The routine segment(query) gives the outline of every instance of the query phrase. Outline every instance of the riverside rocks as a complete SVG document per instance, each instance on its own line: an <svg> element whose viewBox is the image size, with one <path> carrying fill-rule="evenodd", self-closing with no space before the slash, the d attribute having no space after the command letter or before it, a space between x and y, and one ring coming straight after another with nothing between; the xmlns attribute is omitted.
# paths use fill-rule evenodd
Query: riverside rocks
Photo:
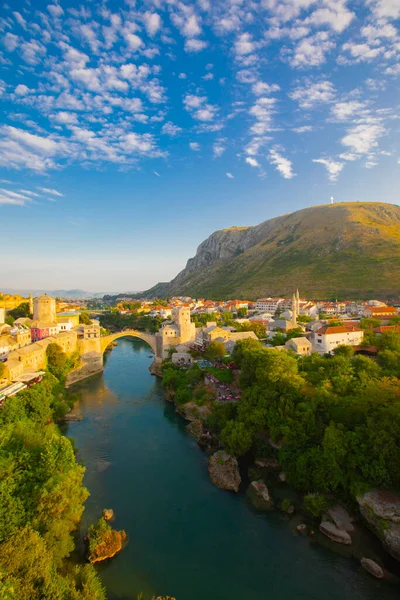
<svg viewBox="0 0 400 600"><path fill-rule="evenodd" d="M253 504L257 509L262 510L267 510L273 507L273 502L268 489L266 485L261 481L252 481L248 489L249 496Z"/></svg>
<svg viewBox="0 0 400 600"><path fill-rule="evenodd" d="M209 459L208 469L211 480L218 488L238 492L241 481L237 459L223 451L216 451Z"/></svg>
<svg viewBox="0 0 400 600"><path fill-rule="evenodd" d="M87 539L89 546L89 553L88 558L89 562L93 564L111 558L121 551L127 538L126 532L122 530L118 531L112 529L103 516L95 525L91 525L89 528Z"/></svg>
<svg viewBox="0 0 400 600"><path fill-rule="evenodd" d="M199 406L194 402L189 402L181 406L177 406L176 411L183 416L186 420L191 421L199 420L204 421L211 415L211 410L206 406Z"/></svg>
<svg viewBox="0 0 400 600"><path fill-rule="evenodd" d="M342 505L338 504L332 508L328 510L328 514L335 524L337 528L343 531L350 532L354 532L354 527L352 523L353 518L345 508Z"/></svg>
<svg viewBox="0 0 400 600"><path fill-rule="evenodd" d="M349 533L340 529L333 523L329 521L324 521L320 524L319 528L321 532L328 537L333 541L347 545L351 545L352 541Z"/></svg>
<svg viewBox="0 0 400 600"><path fill-rule="evenodd" d="M114 518L114 511L111 509L104 509L103 512L103 517L106 521L110 521L111 520Z"/></svg>
<svg viewBox="0 0 400 600"><path fill-rule="evenodd" d="M369 573L373 576L379 579L381 579L384 577L384 573L382 568L374 561L372 559L366 558L362 558L360 562L361 566Z"/></svg>
<svg viewBox="0 0 400 600"><path fill-rule="evenodd" d="M200 441L204 433L203 423L200 419L196 419L196 420L190 422L186 427L187 431L192 435L193 435L198 442Z"/></svg>
<svg viewBox="0 0 400 600"><path fill-rule="evenodd" d="M400 495L384 490L374 489L356 498L359 505L361 514L368 523L373 531L382 542L394 558L400 561Z"/></svg>
<svg viewBox="0 0 400 600"><path fill-rule="evenodd" d="M261 468L265 468L269 470L277 470L281 468L279 462L275 459L266 459L258 458L254 461L256 466Z"/></svg>

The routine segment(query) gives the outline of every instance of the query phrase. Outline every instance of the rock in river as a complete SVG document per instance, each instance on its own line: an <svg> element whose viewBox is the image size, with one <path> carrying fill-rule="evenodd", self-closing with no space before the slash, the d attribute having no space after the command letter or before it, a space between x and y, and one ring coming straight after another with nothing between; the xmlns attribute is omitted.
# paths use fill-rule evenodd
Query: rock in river
<svg viewBox="0 0 400 600"><path fill-rule="evenodd" d="M322 521L319 528L321 532L328 537L333 541L347 545L351 545L352 541L349 533L340 529L333 523L329 521Z"/></svg>
<svg viewBox="0 0 400 600"><path fill-rule="evenodd" d="M354 527L352 523L354 519L349 513L345 507L339 504L338 504L328 510L328 514L338 528L339 529L345 531L350 532L354 531Z"/></svg>
<svg viewBox="0 0 400 600"><path fill-rule="evenodd" d="M111 509L104 509L103 512L103 516L106 521L112 520L114 517L114 511Z"/></svg>
<svg viewBox="0 0 400 600"><path fill-rule="evenodd" d="M209 458L209 463L208 468L210 477L213 483L218 487L223 489L238 492L241 481L241 477L239 471L237 459L223 451L218 451Z"/></svg>
<svg viewBox="0 0 400 600"><path fill-rule="evenodd" d="M91 525L88 532L89 552L88 560L91 564L111 558L121 550L127 538L126 531L117 531L111 528L103 516L95 525Z"/></svg>
<svg viewBox="0 0 400 600"><path fill-rule="evenodd" d="M203 422L199 419L190 422L187 426L186 425L187 432L194 436L197 441L200 441L203 435L204 431L203 426Z"/></svg>
<svg viewBox="0 0 400 600"><path fill-rule="evenodd" d="M361 513L372 529L388 550L393 557L400 561L400 495L384 490L374 489L356 498L357 499Z"/></svg>
<svg viewBox="0 0 400 600"><path fill-rule="evenodd" d="M362 558L360 562L361 566L368 572L375 577L379 579L382 579L384 575L383 569L374 561L372 559L366 558Z"/></svg>
<svg viewBox="0 0 400 600"><path fill-rule="evenodd" d="M257 509L262 510L267 510L273 506L273 502L268 489L266 485L261 481L252 481L248 489L249 496L253 504Z"/></svg>

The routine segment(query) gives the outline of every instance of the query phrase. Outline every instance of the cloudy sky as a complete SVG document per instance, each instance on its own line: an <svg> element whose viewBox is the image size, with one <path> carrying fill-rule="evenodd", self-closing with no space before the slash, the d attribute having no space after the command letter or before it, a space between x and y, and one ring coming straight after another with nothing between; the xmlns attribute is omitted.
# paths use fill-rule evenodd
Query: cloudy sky
<svg viewBox="0 0 400 600"><path fill-rule="evenodd" d="M338 201L399 201L400 150L399 146L400 0L187 0L105 0L51 3L40 0L5 0L0 9L0 99L3 108L0 129L0 161L1 287L63 288L80 287L94 291L139 290L174 276L194 253L198 244L214 230L234 225L255 224L277 215L328 201L332 194Z"/></svg>

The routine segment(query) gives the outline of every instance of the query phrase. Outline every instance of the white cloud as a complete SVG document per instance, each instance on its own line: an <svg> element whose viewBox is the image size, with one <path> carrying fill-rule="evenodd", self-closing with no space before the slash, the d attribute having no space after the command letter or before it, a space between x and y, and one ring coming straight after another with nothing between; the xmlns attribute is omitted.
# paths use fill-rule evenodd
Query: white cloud
<svg viewBox="0 0 400 600"><path fill-rule="evenodd" d="M38 185L37 189L38 189L45 193L55 196L59 197L63 197L65 195L53 188L39 187Z"/></svg>
<svg viewBox="0 0 400 600"><path fill-rule="evenodd" d="M320 31L313 35L300 41L296 47L295 46L294 55L289 59L290 65L294 68L308 68L314 66L318 66L325 62L327 53L335 47L335 44L328 33L324 31Z"/></svg>
<svg viewBox="0 0 400 600"><path fill-rule="evenodd" d="M321 7L316 10L305 20L305 24L310 24L319 26L324 25L331 27L335 32L340 33L344 31L350 24L355 17L355 14L348 10L343 0L330 0L329 6Z"/></svg>
<svg viewBox="0 0 400 600"><path fill-rule="evenodd" d="M332 107L332 114L337 120L344 121L351 119L355 116L360 116L364 112L365 108L365 104L358 101L336 102Z"/></svg>
<svg viewBox="0 0 400 600"><path fill-rule="evenodd" d="M251 166L251 167L260 168L261 168L261 166L258 161L254 158L250 157L246 157L245 162Z"/></svg>
<svg viewBox="0 0 400 600"><path fill-rule="evenodd" d="M254 105L250 109L248 113L256 119L256 123L252 125L251 129L251 133L260 137L272 129L272 119L275 109L276 100L272 98L263 97L258 99Z"/></svg>
<svg viewBox="0 0 400 600"><path fill-rule="evenodd" d="M174 124L170 121L163 125L162 130L161 128L161 133L169 135L169 136L174 137L178 135L182 132L182 128Z"/></svg>
<svg viewBox="0 0 400 600"><path fill-rule="evenodd" d="M299 133L311 132L314 128L312 125L303 125L305 126L301 126L294 128L293 129L294 132Z"/></svg>
<svg viewBox="0 0 400 600"><path fill-rule="evenodd" d="M347 131L347 135L340 140L342 144L349 147L352 151L358 154L368 154L372 150L378 146L378 139L386 132L382 124L378 122L372 122L370 123L362 123L351 128Z"/></svg>
<svg viewBox="0 0 400 600"><path fill-rule="evenodd" d="M4 126L0 129L2 133L17 141L27 146L44 153L50 155L54 154L57 150L58 145L55 141L48 137L44 137L29 133L28 131L16 128L12 126Z"/></svg>
<svg viewBox="0 0 400 600"><path fill-rule="evenodd" d="M229 172L226 173L227 178L232 179L235 177Z"/></svg>
<svg viewBox="0 0 400 600"><path fill-rule="evenodd" d="M30 202L32 200L25 194L17 193L9 190L0 188L0 205L17 205L22 206Z"/></svg>
<svg viewBox="0 0 400 600"><path fill-rule="evenodd" d="M185 41L185 50L188 52L192 52L196 53L201 51L205 49L208 45L207 42L201 40L195 39L190 39Z"/></svg>
<svg viewBox="0 0 400 600"><path fill-rule="evenodd" d="M276 92L280 90L280 86L276 84L270 84L259 81L256 81L252 86L252 91L255 95L259 96Z"/></svg>
<svg viewBox="0 0 400 600"><path fill-rule="evenodd" d="M343 51L348 52L354 60L355 62L366 61L368 62L374 59L385 50L382 46L377 47L373 47L366 43L356 44L358 43L349 42L342 45Z"/></svg>
<svg viewBox="0 0 400 600"><path fill-rule="evenodd" d="M124 35L126 41L131 51L134 52L138 50L142 45L142 39L137 35L133 33L127 32L125 32Z"/></svg>
<svg viewBox="0 0 400 600"><path fill-rule="evenodd" d="M344 164L331 159L319 158L321 159L313 159L313 163L319 163L325 166L328 172L328 176L331 181L335 181L338 177L344 166Z"/></svg>
<svg viewBox="0 0 400 600"><path fill-rule="evenodd" d="M214 158L218 158L222 156L222 155L226 150L226 139L222 138L220 138L214 142L213 147L213 156Z"/></svg>
<svg viewBox="0 0 400 600"><path fill-rule="evenodd" d="M327 80L314 81L310 79L306 79L303 84L296 87L289 95L291 99L298 102L301 108L306 109L315 108L317 105L332 102L335 96L336 92L334 85Z"/></svg>
<svg viewBox="0 0 400 600"><path fill-rule="evenodd" d="M190 141L189 146L192 151L199 151L200 149L200 144L197 142L191 142Z"/></svg>
<svg viewBox="0 0 400 600"><path fill-rule="evenodd" d="M162 26L162 21L160 15L157 13L152 13L148 11L143 15L143 18L147 33L152 37L159 31Z"/></svg>
<svg viewBox="0 0 400 600"><path fill-rule="evenodd" d="M269 153L269 162L276 166L277 169L285 179L290 179L292 178L297 174L293 173L292 164L290 160L284 157L275 149L271 149Z"/></svg>
<svg viewBox="0 0 400 600"><path fill-rule="evenodd" d="M367 3L371 8L375 16L380 19L396 19L400 18L400 6L397 0L367 0Z"/></svg>
<svg viewBox="0 0 400 600"><path fill-rule="evenodd" d="M51 4L47 6L47 8L51 15L55 18L59 17L64 14L64 12L61 6L57 4Z"/></svg>
<svg viewBox="0 0 400 600"><path fill-rule="evenodd" d="M188 37L193 37L201 34L202 33L201 26L200 28L198 17L194 14L192 14L185 23L183 27L182 34Z"/></svg>
<svg viewBox="0 0 400 600"><path fill-rule="evenodd" d="M24 84L21 84L17 85L14 91L14 93L20 96L23 96L29 94L31 90L25 85Z"/></svg>
<svg viewBox="0 0 400 600"><path fill-rule="evenodd" d="M19 41L19 40L18 36L9 32L7 32L4 37L3 39L3 43L7 51L12 52L15 50L18 45Z"/></svg>
<svg viewBox="0 0 400 600"><path fill-rule="evenodd" d="M248 33L244 33L240 34L235 42L234 48L236 55L239 56L247 55L253 52L255 48L255 44L252 40L252 36Z"/></svg>
<svg viewBox="0 0 400 600"><path fill-rule="evenodd" d="M26 21L19 12L15 11L14 10L13 14L16 21L25 29L26 29Z"/></svg>

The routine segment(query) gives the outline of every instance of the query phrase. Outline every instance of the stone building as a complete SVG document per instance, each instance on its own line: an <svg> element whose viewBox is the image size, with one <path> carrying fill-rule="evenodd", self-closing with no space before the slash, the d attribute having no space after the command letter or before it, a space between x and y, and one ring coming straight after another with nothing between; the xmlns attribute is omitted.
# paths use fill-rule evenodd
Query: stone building
<svg viewBox="0 0 400 600"><path fill-rule="evenodd" d="M36 297L33 301L33 320L41 321L47 323L56 323L56 303L55 299L45 294L41 296Z"/></svg>
<svg viewBox="0 0 400 600"><path fill-rule="evenodd" d="M195 324L191 322L190 313L190 308L186 307L178 307L173 309L172 314L172 320L164 323L161 330L157 335L159 339L161 337L163 348L170 346L174 346L178 344L184 344L188 342L195 342L196 330Z"/></svg>

